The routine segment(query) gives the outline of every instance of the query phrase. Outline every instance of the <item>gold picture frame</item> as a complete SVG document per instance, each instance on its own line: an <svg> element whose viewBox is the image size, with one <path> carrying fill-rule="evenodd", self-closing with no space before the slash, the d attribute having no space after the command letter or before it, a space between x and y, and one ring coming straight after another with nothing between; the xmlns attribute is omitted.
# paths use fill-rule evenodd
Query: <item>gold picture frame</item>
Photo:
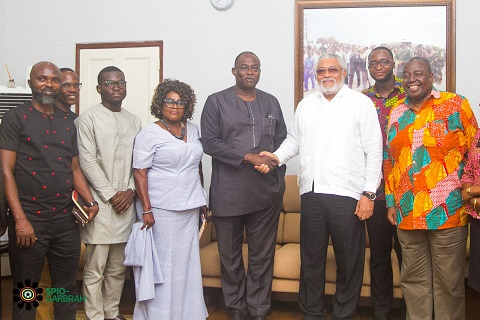
<svg viewBox="0 0 480 320"><path fill-rule="evenodd" d="M348 0L295 0L295 80L294 101L296 106L304 96L304 57L306 53L306 48L316 48L317 42L338 41L336 43L354 46L353 42L358 41L361 46L379 45L407 43L411 46L417 46L420 50L424 43L431 52L437 50L441 55L438 80L441 89L455 92L455 0L427 0L421 1L403 0L382 0L370 1ZM313 45L308 41L314 41Z"/></svg>

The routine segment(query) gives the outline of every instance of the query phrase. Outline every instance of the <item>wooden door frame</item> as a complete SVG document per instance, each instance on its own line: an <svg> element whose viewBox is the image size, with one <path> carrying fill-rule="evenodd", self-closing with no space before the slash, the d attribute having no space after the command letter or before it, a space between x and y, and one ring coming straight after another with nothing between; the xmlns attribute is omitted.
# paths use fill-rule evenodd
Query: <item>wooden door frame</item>
<svg viewBox="0 0 480 320"><path fill-rule="evenodd" d="M159 81L162 82L163 80L163 41L159 40L153 40L155 41L131 42L114 42L108 43L104 42L100 43L77 43L76 47L75 70L80 79L80 51L84 49L111 49L124 48L147 47L159 47ZM80 99L75 106L75 113L79 114L79 107Z"/></svg>

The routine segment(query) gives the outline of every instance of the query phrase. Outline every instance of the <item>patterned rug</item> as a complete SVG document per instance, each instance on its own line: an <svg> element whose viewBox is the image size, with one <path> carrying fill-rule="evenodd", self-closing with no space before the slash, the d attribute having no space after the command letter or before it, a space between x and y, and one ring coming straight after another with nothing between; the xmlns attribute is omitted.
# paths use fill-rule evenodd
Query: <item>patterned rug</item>
<svg viewBox="0 0 480 320"><path fill-rule="evenodd" d="M84 311L77 311L76 320L85 320L87 319ZM133 320L132 315L124 315L124 317L128 320Z"/></svg>

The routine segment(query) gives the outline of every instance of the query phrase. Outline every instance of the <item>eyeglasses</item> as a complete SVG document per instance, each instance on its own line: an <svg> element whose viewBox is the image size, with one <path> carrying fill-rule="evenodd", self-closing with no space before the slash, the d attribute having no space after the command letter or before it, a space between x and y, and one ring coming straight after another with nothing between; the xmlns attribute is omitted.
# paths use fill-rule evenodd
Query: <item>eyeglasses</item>
<svg viewBox="0 0 480 320"><path fill-rule="evenodd" d="M387 66L393 60L382 59L378 61L373 61L369 62L368 67L371 68L376 68L380 63L380 66Z"/></svg>
<svg viewBox="0 0 480 320"><path fill-rule="evenodd" d="M112 80L107 80L103 82L100 82L100 84L105 84L105 86L109 88L113 88L115 85L119 87L117 88L125 88L127 83L125 80L114 81Z"/></svg>
<svg viewBox="0 0 480 320"><path fill-rule="evenodd" d="M188 101L182 99L176 100L175 100L171 98L167 98L163 100L163 101L166 107L170 108L174 108L175 104L177 109L183 109L188 105Z"/></svg>
<svg viewBox="0 0 480 320"><path fill-rule="evenodd" d="M258 72L260 71L260 67L256 66L252 66L242 65L238 67L239 70L243 72L248 72L246 71L251 70L253 72Z"/></svg>
<svg viewBox="0 0 480 320"><path fill-rule="evenodd" d="M63 84L62 82L62 87L64 90L68 90L72 88L73 87L75 89L80 89L82 87L82 83L77 83L71 84L73 83L64 82Z"/></svg>
<svg viewBox="0 0 480 320"><path fill-rule="evenodd" d="M318 68L316 71L317 75L320 76L324 76L327 72L328 70L328 73L333 75L337 75L339 71L343 69L343 68L330 67L328 68Z"/></svg>

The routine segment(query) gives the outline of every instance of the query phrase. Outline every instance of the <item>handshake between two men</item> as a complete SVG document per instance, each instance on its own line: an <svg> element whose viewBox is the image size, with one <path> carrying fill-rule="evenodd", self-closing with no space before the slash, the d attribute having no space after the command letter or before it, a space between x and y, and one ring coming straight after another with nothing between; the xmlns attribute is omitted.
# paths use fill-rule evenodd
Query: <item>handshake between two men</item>
<svg viewBox="0 0 480 320"><path fill-rule="evenodd" d="M244 158L244 162L252 164L256 170L264 174L267 174L275 169L275 167L279 164L279 160L277 156L267 151L263 151L258 154L247 153Z"/></svg>

